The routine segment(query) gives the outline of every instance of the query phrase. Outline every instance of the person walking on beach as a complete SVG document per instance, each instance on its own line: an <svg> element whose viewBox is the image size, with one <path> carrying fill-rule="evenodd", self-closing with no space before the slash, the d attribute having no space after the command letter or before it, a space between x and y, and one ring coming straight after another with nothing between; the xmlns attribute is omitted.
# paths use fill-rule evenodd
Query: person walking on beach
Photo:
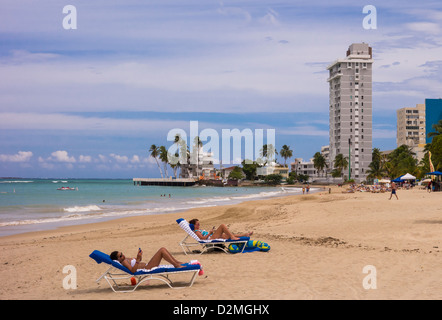
<svg viewBox="0 0 442 320"><path fill-rule="evenodd" d="M396 197L398 201L398 197L396 193L397 187L395 183L396 182L392 182L391 189L391 194L389 199L390 201L393 195L393 193Z"/></svg>

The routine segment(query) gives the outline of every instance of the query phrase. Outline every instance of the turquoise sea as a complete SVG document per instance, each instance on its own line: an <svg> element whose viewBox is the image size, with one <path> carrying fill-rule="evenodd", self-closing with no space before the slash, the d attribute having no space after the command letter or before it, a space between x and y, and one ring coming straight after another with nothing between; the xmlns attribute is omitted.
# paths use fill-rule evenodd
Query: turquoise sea
<svg viewBox="0 0 442 320"><path fill-rule="evenodd" d="M162 214L181 211L197 207L206 207L238 203L245 201L302 193L300 188L286 187L206 187L202 186L188 187L134 186L132 179L121 180L50 179L0 179L0 236L10 235L25 232L52 229L61 226L97 222L105 220L131 216Z"/></svg>

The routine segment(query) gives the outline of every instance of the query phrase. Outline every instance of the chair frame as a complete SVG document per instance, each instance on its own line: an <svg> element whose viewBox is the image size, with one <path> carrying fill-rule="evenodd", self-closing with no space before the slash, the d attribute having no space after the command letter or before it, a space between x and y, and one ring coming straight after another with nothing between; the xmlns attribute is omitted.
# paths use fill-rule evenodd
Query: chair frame
<svg viewBox="0 0 442 320"><path fill-rule="evenodd" d="M167 284L170 288L175 289L181 289L186 288L192 286L197 275L200 269L157 273L134 274L122 273L122 271L118 269L111 265L96 281L98 283L104 278L107 282L113 291L119 293L126 293L133 292L143 283L150 280L158 280L163 282ZM194 273L187 285L181 286L174 286L174 282L169 278L169 275L175 274L190 273ZM129 280L133 277L137 279L137 284L132 286L133 285L123 285L118 283L117 280ZM118 273L110 272L115 269Z"/></svg>
<svg viewBox="0 0 442 320"><path fill-rule="evenodd" d="M109 268L95 281L98 283L104 278L114 292L133 292L143 283L150 280L158 280L167 284L170 288L175 289L190 287L192 286L197 275L202 268L199 262L187 264L187 268L171 268L173 266L163 265L150 271L138 270L137 272L133 273L118 262L111 260L109 256L102 252L96 250L90 254L90 257L95 260L98 264L105 263L109 265ZM182 286L176 286L169 276L175 274L183 274L186 273L191 273L191 278L189 282ZM129 280L134 277L137 281L136 285L118 284L123 280ZM170 269L170 272L165 270ZM157 270L161 268L162 270Z"/></svg>
<svg viewBox="0 0 442 320"><path fill-rule="evenodd" d="M183 250L186 256L189 253L195 253L191 249L191 247L201 247L200 255L207 251L211 249L218 249L224 251L225 253L229 253L228 249L222 247L216 246L222 244L222 245L237 244L244 244L242 248L241 253L243 252L245 248L247 243L250 239L249 237L243 237L239 240L221 239L217 239L200 241L196 240L198 238L196 234L192 231L193 235L181 227L180 222L185 219L178 219L177 222L180 227L185 231L187 235L185 237L179 244ZM194 240L191 243L186 241L189 237Z"/></svg>

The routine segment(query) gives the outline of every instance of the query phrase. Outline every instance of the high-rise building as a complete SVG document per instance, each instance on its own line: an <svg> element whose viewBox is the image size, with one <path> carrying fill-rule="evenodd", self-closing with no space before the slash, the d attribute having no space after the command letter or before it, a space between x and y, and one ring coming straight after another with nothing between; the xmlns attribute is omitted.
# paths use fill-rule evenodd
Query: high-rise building
<svg viewBox="0 0 442 320"><path fill-rule="evenodd" d="M331 168L337 154L342 154L348 158L349 166L344 174L348 178L353 179L357 182L365 181L367 175L367 171L372 160L372 66L373 62L372 55L372 48L366 43L357 43L350 46L344 59L338 59L326 68L329 72L329 83L330 145L330 151L329 156Z"/></svg>
<svg viewBox="0 0 442 320"><path fill-rule="evenodd" d="M438 123L442 118L442 99L425 99L425 103L426 123L426 143L431 143L432 141L432 137L428 137L428 133L433 132L434 132L433 125Z"/></svg>
<svg viewBox="0 0 442 320"><path fill-rule="evenodd" d="M407 107L397 110L397 147L404 145L408 145L416 155L417 160L420 161L423 157L426 138L426 123L425 104L419 104L414 108Z"/></svg>

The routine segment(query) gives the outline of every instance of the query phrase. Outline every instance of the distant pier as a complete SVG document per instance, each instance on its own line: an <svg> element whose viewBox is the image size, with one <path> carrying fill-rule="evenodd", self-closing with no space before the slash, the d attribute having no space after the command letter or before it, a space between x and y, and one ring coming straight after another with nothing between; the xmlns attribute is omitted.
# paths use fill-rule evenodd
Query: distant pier
<svg viewBox="0 0 442 320"><path fill-rule="evenodd" d="M162 178L133 178L134 185L143 186L192 186L196 184L197 182L195 179L181 178L174 179L170 178L166 179Z"/></svg>

